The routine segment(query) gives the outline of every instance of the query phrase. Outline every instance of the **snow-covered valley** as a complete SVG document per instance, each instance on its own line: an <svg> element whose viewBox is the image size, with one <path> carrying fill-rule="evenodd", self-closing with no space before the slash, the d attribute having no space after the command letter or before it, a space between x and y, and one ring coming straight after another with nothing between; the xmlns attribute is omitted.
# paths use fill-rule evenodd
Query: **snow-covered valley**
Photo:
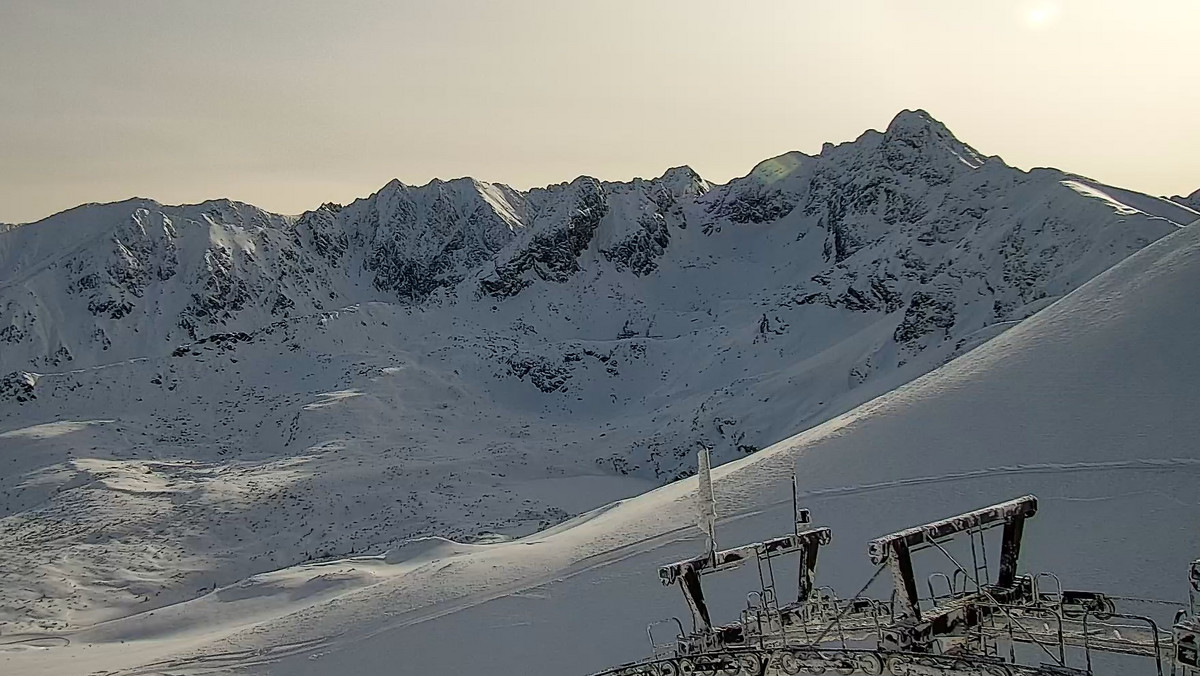
<svg viewBox="0 0 1200 676"><path fill-rule="evenodd" d="M684 167L653 180L610 184L587 178L527 193L467 179L410 187L393 181L372 197L287 218L227 200L173 208L145 200L86 206L0 233L0 571L0 661L21 673L188 673L231 668L267 673L370 672L407 656L400 673L582 673L639 656L644 622L677 612L674 596L657 589L652 565L694 548L687 479L599 510L688 474L701 444L727 465L717 471L721 512L750 538L778 529L787 477L796 465L808 507L838 534L829 583L852 587L866 568L861 542L890 528L1030 491L1048 500L1031 548L1040 564L1094 583L1177 597L1182 566L1200 551L1195 524L1195 374L1197 248L1192 209L1047 168L1024 173L970 149L924 112L904 112L886 129L808 156L793 152L764 162L743 178L715 187ZM1100 524L1136 523L1129 554L1107 560ZM455 650L472 636L491 650Z"/></svg>

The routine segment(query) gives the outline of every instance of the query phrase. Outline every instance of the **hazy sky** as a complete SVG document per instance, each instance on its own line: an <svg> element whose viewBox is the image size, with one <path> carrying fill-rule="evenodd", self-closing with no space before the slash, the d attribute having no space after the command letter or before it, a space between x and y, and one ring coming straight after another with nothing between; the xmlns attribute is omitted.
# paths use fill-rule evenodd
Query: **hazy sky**
<svg viewBox="0 0 1200 676"><path fill-rule="evenodd" d="M657 175L670 166L686 163L714 182L745 174L756 162L792 149L817 153L823 141L851 140L867 128L882 128L902 108L925 108L975 148L1024 168L1050 165L1155 194L1189 193L1200 186L1200 0L831 1L677 0L414 1L100 0L72 2L0 0L0 221L25 222L80 203L143 196L174 204L227 196L288 214L369 194L394 177L410 183L467 175L527 188L590 174L607 180Z"/></svg>

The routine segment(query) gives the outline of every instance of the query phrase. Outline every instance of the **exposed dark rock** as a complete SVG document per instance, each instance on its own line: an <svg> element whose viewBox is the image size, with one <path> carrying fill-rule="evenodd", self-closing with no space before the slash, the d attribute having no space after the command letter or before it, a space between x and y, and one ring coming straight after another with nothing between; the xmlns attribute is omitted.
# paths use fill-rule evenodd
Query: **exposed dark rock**
<svg viewBox="0 0 1200 676"><path fill-rule="evenodd" d="M36 399L35 388L38 378L33 374L22 371L15 371L0 377L0 401L10 399L22 403Z"/></svg>
<svg viewBox="0 0 1200 676"><path fill-rule="evenodd" d="M500 298L514 295L532 282L525 276L530 272L542 281L563 283L580 270L578 258L589 245L598 226L609 210L603 186L596 179L582 178L571 186L577 192L570 214L564 223L554 223L547 229L538 232L507 261L496 266L493 277L480 280L480 291L484 294ZM535 218L535 229L539 224Z"/></svg>
<svg viewBox="0 0 1200 676"><path fill-rule="evenodd" d="M935 333L940 329L942 333L941 339L949 337L949 330L953 327L956 317L955 306L952 300L938 297L924 291L917 291L913 295L903 319L894 331L893 338L897 343L911 344L923 337Z"/></svg>
<svg viewBox="0 0 1200 676"><path fill-rule="evenodd" d="M639 230L613 248L601 252L603 256L620 270L628 269L638 276L643 276L655 271L659 259L665 252L670 240L670 234L664 217L660 213L644 214L638 219Z"/></svg>

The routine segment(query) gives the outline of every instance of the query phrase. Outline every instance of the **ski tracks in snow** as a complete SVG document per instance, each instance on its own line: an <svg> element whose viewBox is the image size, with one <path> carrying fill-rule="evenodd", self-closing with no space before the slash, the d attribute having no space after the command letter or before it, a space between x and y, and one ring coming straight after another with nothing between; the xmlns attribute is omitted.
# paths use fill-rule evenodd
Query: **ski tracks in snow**
<svg viewBox="0 0 1200 676"><path fill-rule="evenodd" d="M825 497L855 495L893 488L987 478L1010 475L1049 474L1066 474L1086 472L1133 471L1163 472L1170 471L1187 471L1200 472L1200 459L1178 458L1161 458L1102 462L1044 463L1004 466L946 474L907 478L861 485L805 491L799 493L797 497Z"/></svg>
<svg viewBox="0 0 1200 676"><path fill-rule="evenodd" d="M564 568L548 573L523 578L476 593L434 603L399 614L364 631L340 633L262 647L195 653L185 657L151 663L110 673L110 676L139 676L158 673L196 673L252 667L307 653L310 659L318 659L330 652L349 649L352 644L392 631L434 620L479 606L500 598L530 594L537 588L610 566L640 555L700 536L691 523L645 537L587 556ZM808 490L797 494L801 498L843 497L897 488L1035 474L1058 474L1122 472L1200 472L1200 459L1176 458L1160 458L1102 462L1046 463L1001 466L975 470L906 478L873 483ZM753 509L728 514L720 521L731 522L755 516L789 502L787 498L758 505ZM45 637L27 637L40 647L53 647L43 642ZM534 538L524 544L535 546L540 542ZM257 632L254 626L244 629L251 635Z"/></svg>

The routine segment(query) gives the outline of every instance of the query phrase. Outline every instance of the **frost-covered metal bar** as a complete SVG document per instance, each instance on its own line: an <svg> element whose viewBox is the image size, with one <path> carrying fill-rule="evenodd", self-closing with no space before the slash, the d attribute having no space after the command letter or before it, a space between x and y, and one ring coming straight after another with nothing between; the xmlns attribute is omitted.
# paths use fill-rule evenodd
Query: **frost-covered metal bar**
<svg viewBox="0 0 1200 676"><path fill-rule="evenodd" d="M1172 630L1173 648L1173 660L1178 672L1186 676L1200 675L1200 560L1196 560L1190 565L1188 573L1189 583L1189 608L1185 611L1180 611Z"/></svg>
<svg viewBox="0 0 1200 676"><path fill-rule="evenodd" d="M806 602L815 586L816 567L819 550L819 545L801 544L799 556L800 560L797 590L797 602ZM820 544L828 544L829 540L827 539Z"/></svg>
<svg viewBox="0 0 1200 676"><path fill-rule="evenodd" d="M878 565L886 564L890 566L901 614L919 623L922 619L918 592L913 570L911 553L941 539L960 533L1004 524L1004 529L997 585L1007 587L1015 583L1024 519L1037 513L1037 497L1028 495L1023 497L900 531L872 540L868 548L872 562Z"/></svg>
<svg viewBox="0 0 1200 676"><path fill-rule="evenodd" d="M1015 582L1026 514L1018 514L1006 520L1003 529L997 585L1003 587L1010 587ZM1036 501L1032 510L1036 512Z"/></svg>
<svg viewBox="0 0 1200 676"><path fill-rule="evenodd" d="M910 617L919 622L921 618L918 592L907 543L903 541L898 541L892 545L894 552L890 559L894 588L897 593L897 600L900 605L900 615Z"/></svg>
<svg viewBox="0 0 1200 676"><path fill-rule="evenodd" d="M933 541L975 528L983 528L1024 519L1033 516L1037 510L1036 496L1028 495L948 518L896 532L870 541L869 554L872 562L879 565L889 560L893 554L900 550L901 545L909 552L918 550ZM1012 534L1019 538L1019 531ZM1019 553L1019 547L1012 553Z"/></svg>
<svg viewBox="0 0 1200 676"><path fill-rule="evenodd" d="M604 672L602 676L677 676L719 674L770 676L793 674L928 674L932 676L1092 676L1092 653L1114 654L1153 659L1155 667L1143 671L1164 676L1169 665L1173 676L1200 676L1200 559L1189 568L1189 604L1177 612L1169 635L1152 616L1122 611L1115 600L1159 604L1163 601L1107 596L1099 592L1064 590L1057 577L1049 573L1016 575L1024 521L1037 512L1037 499L1027 496L881 537L870 543L871 560L891 569L895 590L890 600L863 596L881 572L877 571L855 597L840 600L829 586L811 599L818 549L832 540L828 529L819 528L706 554L660 567L661 582L680 585L693 615L693 630L686 635L682 627L671 655L662 654L651 636L654 657ZM702 574L735 568L751 560L759 564L761 592L752 592L738 622L713 626L701 589ZM918 598L912 551L936 546L956 571L978 586L950 584L947 594ZM773 558L795 552L800 556L799 593L796 602L780 605L774 593ZM1003 525L998 581L975 558L975 533ZM972 537L972 558L963 565L943 543L957 533ZM1018 662L1017 645L1035 646L1036 664ZM809 517L793 504L797 532ZM1049 591L1038 589L1042 578L1053 582ZM1086 669L1070 664L1085 660Z"/></svg>
<svg viewBox="0 0 1200 676"><path fill-rule="evenodd" d="M705 554L663 566L659 568L660 582L664 585L672 585L688 571L704 574L733 569L757 557L763 559L829 544L831 540L831 530L827 528L818 528L715 552L713 555Z"/></svg>

